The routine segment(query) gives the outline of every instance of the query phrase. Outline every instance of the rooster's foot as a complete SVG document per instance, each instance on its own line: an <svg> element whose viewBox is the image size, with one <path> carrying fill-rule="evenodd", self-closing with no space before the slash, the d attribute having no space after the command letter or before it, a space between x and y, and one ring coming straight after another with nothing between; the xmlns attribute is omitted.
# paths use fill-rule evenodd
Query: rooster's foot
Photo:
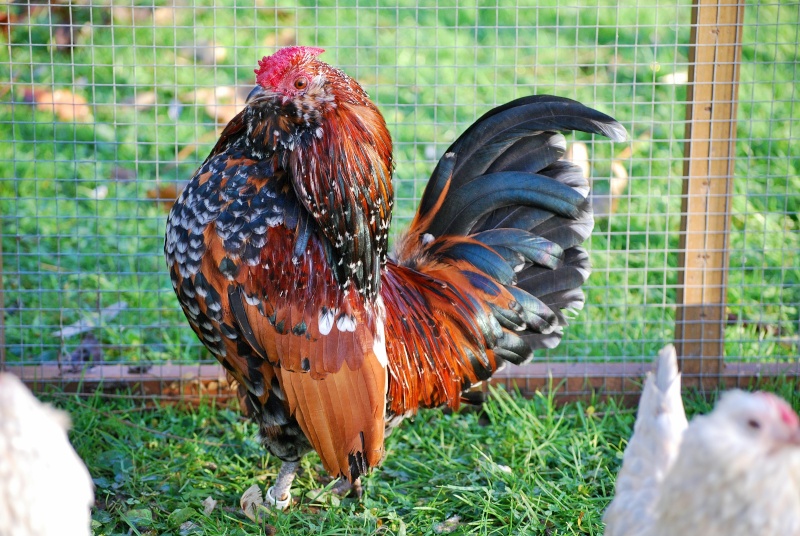
<svg viewBox="0 0 800 536"><path fill-rule="evenodd" d="M357 479L352 483L345 478L340 478L338 482L333 487L330 491L343 498L349 496L353 496L360 499L362 495L362 487L360 478Z"/></svg>
<svg viewBox="0 0 800 536"><path fill-rule="evenodd" d="M283 463L273 486L267 489L265 503L269 506L282 510L286 509L291 503L291 495L290 491L292 482L299 467L299 461L297 462L285 462Z"/></svg>

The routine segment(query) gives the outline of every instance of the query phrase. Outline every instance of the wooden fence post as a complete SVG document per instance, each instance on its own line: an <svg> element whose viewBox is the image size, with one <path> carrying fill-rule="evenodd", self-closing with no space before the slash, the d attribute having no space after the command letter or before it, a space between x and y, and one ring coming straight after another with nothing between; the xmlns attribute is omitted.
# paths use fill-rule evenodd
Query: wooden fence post
<svg viewBox="0 0 800 536"><path fill-rule="evenodd" d="M690 51L689 84L687 90L687 115L679 263L679 281L676 317L676 341L685 385L709 390L718 386L724 367L724 339L728 257L728 238L735 155L736 113L744 3L736 3L729 0L694 0Z"/></svg>

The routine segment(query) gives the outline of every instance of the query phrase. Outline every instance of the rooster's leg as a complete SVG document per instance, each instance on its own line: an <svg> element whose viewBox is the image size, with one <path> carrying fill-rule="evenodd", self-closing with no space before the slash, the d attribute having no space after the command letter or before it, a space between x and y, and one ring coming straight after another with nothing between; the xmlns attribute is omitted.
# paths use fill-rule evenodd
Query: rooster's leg
<svg viewBox="0 0 800 536"><path fill-rule="evenodd" d="M290 504L291 500L290 488L299 466L299 461L297 462L284 462L281 467L274 485L267 490L266 497L266 502L270 505L282 510Z"/></svg>
<svg viewBox="0 0 800 536"><path fill-rule="evenodd" d="M332 487L332 492L342 497L346 497L351 493L358 498L361 498L362 492L362 485L361 485L360 477L352 483L345 478L340 478L338 482Z"/></svg>

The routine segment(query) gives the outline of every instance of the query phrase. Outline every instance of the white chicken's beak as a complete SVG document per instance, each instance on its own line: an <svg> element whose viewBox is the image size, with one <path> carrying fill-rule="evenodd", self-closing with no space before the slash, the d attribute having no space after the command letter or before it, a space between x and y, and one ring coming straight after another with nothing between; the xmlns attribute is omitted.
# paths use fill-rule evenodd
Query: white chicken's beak
<svg viewBox="0 0 800 536"><path fill-rule="evenodd" d="M785 426L783 422L780 424L776 424L769 433L771 439L778 450L788 449L792 450L796 450L800 449L800 426Z"/></svg>
<svg viewBox="0 0 800 536"><path fill-rule="evenodd" d="M798 427L790 434L788 438L787 443L788 444L795 447L800 447L800 427Z"/></svg>

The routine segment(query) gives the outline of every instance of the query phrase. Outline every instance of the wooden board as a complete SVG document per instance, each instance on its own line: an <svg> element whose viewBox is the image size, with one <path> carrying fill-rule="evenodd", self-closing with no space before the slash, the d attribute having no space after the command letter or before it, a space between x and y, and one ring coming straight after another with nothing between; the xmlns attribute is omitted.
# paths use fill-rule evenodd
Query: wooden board
<svg viewBox="0 0 800 536"><path fill-rule="evenodd" d="M100 365L75 372L63 371L57 364L47 365L9 365L5 369L19 377L35 392L58 391L72 393L92 394L98 391L110 396L117 396L197 403L204 399L227 400L235 397L234 391L223 369L218 364L196 365L156 365L143 370L132 368L128 365Z"/></svg>
<svg viewBox="0 0 800 536"><path fill-rule="evenodd" d="M689 75L683 191L676 320L676 344L684 376L698 379L699 388L710 389L718 384L717 375L723 371L725 313L728 258L728 238L735 153L737 95L741 54L741 33L745 4L714 0L696 0L693 8Z"/></svg>
<svg viewBox="0 0 800 536"><path fill-rule="evenodd" d="M61 372L57 365L12 365L7 370L17 375L35 392L54 390L62 392L92 394L99 390L107 395L149 399L168 402L175 401L195 404L204 400L227 401L236 397L222 367L213 365L170 365L156 366L143 373L133 372L125 365L101 365L76 373ZM614 397L629 405L637 404L645 373L651 369L650 358L646 360L637 358L636 362L593 363L573 364L561 363L551 364L537 363L520 366L509 366L496 374L490 383L497 385L501 384L512 390L519 390L524 396L534 396L537 392L552 393L559 403ZM770 382L777 376L800 377L800 362L764 363L737 362L728 364L725 370L715 381L714 387L727 389L735 387L754 389ZM702 387L699 377L683 377L683 388L697 390Z"/></svg>

